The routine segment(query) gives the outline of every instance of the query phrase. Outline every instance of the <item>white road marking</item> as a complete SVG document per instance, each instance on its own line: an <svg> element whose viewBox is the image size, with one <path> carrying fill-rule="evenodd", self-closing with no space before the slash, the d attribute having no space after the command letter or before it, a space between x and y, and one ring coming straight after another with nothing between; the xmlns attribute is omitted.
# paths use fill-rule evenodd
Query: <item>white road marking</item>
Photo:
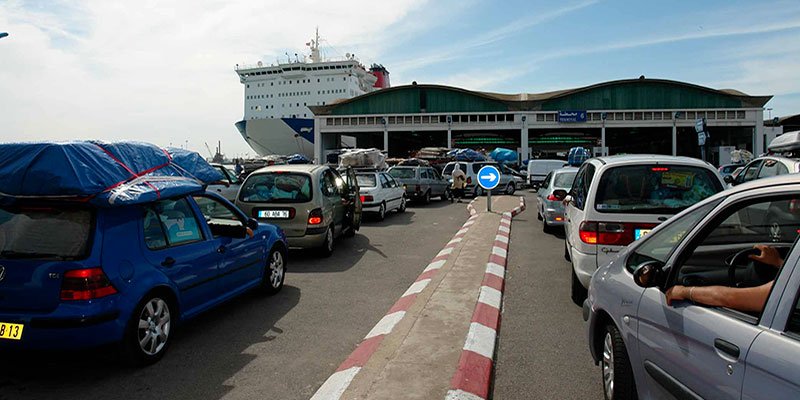
<svg viewBox="0 0 800 400"><path fill-rule="evenodd" d="M487 286L481 286L478 302L486 304L495 308L500 309L502 297L502 293L498 290Z"/></svg>
<svg viewBox="0 0 800 400"><path fill-rule="evenodd" d="M498 229L498 231L509 233L510 233L510 228L502 225L500 225Z"/></svg>
<svg viewBox="0 0 800 400"><path fill-rule="evenodd" d="M496 336L496 331L493 329L480 324L476 322L472 322L463 349L474 352L490 359L493 357L494 348Z"/></svg>
<svg viewBox="0 0 800 400"><path fill-rule="evenodd" d="M485 400L482 398L474 394L460 390L448 390L445 400Z"/></svg>
<svg viewBox="0 0 800 400"><path fill-rule="evenodd" d="M347 388L355 376L360 371L361 367L353 367L345 370L336 372L329 377L311 398L311 400L338 400Z"/></svg>
<svg viewBox="0 0 800 400"><path fill-rule="evenodd" d="M448 247L443 249L437 254L437 258L438 257L451 254L452 253L454 248L452 247Z"/></svg>
<svg viewBox="0 0 800 400"><path fill-rule="evenodd" d="M428 265L423 272L426 272L431 270L435 270L441 268L446 262L446 260L439 260L428 264Z"/></svg>
<svg viewBox="0 0 800 400"><path fill-rule="evenodd" d="M413 283L401 297L401 298L412 294L416 294L422 292L420 291L424 290L427 285L431 280L432 279L424 279Z"/></svg>
<svg viewBox="0 0 800 400"><path fill-rule="evenodd" d="M365 337L364 340L377 336L382 335L387 335L391 332L393 328L405 315L405 311L398 311L393 313L385 315Z"/></svg>
<svg viewBox="0 0 800 400"><path fill-rule="evenodd" d="M495 240L500 241L507 244L508 242L509 244L509 240L507 236L500 235L496 235Z"/></svg>
<svg viewBox="0 0 800 400"><path fill-rule="evenodd" d="M492 250L492 254L497 255L504 258L507 256L507 251L497 246L493 246Z"/></svg>
<svg viewBox="0 0 800 400"><path fill-rule="evenodd" d="M502 266L498 264L491 262L487 264L486 273L495 275L504 278L504 276L505 268Z"/></svg>

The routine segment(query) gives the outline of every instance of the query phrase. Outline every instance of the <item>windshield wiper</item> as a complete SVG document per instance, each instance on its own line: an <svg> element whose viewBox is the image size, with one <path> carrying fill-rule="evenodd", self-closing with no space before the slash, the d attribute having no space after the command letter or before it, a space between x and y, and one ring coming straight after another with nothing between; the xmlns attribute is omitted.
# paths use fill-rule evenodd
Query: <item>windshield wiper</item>
<svg viewBox="0 0 800 400"><path fill-rule="evenodd" d="M65 260L68 258L61 255L50 253L40 253L22 252L11 250L4 250L0 252L0 257L15 259L21 259L44 258L50 258L60 260Z"/></svg>

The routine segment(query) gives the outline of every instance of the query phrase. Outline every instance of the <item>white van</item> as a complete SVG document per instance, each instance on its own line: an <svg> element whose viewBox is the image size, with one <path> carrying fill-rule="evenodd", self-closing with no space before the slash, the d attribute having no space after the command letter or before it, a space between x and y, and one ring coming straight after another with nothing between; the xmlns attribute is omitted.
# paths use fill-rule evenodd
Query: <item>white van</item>
<svg viewBox="0 0 800 400"><path fill-rule="evenodd" d="M543 182L545 177L552 171L568 166L567 162L562 160L535 159L529 161L527 167L527 180L528 184L531 188L536 189Z"/></svg>

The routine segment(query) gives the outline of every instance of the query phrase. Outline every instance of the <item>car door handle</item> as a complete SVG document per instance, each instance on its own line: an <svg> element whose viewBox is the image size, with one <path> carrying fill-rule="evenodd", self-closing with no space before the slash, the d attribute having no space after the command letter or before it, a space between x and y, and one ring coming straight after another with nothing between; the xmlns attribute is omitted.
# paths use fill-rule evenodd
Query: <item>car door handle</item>
<svg viewBox="0 0 800 400"><path fill-rule="evenodd" d="M739 347L725 340L718 338L714 340L714 347L719 350L737 359L740 355L740 351Z"/></svg>
<svg viewBox="0 0 800 400"><path fill-rule="evenodd" d="M176 260L171 257L166 257L161 263L162 266L169 267L175 264Z"/></svg>
<svg viewBox="0 0 800 400"><path fill-rule="evenodd" d="M223 253L228 249L223 245L221 246L217 249L218 254L219 253Z"/></svg>
<svg viewBox="0 0 800 400"><path fill-rule="evenodd" d="M222 190L218 188L217 191L218 192L222 192Z"/></svg>

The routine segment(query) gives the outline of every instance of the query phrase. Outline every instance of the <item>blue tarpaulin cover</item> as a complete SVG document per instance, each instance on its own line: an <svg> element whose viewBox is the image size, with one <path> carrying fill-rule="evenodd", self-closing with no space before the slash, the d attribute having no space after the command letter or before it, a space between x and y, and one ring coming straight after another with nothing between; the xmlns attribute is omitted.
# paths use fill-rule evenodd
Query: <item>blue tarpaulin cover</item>
<svg viewBox="0 0 800 400"><path fill-rule="evenodd" d="M447 153L447 156L455 157L456 161L483 161L486 159L483 153L470 149L453 149Z"/></svg>
<svg viewBox="0 0 800 400"><path fill-rule="evenodd" d="M300 154L296 154L289 156L287 159L287 163L290 164L311 164L310 160L304 156Z"/></svg>
<svg viewBox="0 0 800 400"><path fill-rule="evenodd" d="M498 147L489 154L489 157L496 161L501 162L508 162L512 163L518 161L518 156L516 152L512 150Z"/></svg>
<svg viewBox="0 0 800 400"><path fill-rule="evenodd" d="M201 191L205 185L223 179L222 175L195 152L174 148L164 149L144 142L126 142L75 141L67 142L0 143L0 204L12 204L34 199L63 200L85 202L98 206L109 206L151 202L159 199Z"/></svg>

